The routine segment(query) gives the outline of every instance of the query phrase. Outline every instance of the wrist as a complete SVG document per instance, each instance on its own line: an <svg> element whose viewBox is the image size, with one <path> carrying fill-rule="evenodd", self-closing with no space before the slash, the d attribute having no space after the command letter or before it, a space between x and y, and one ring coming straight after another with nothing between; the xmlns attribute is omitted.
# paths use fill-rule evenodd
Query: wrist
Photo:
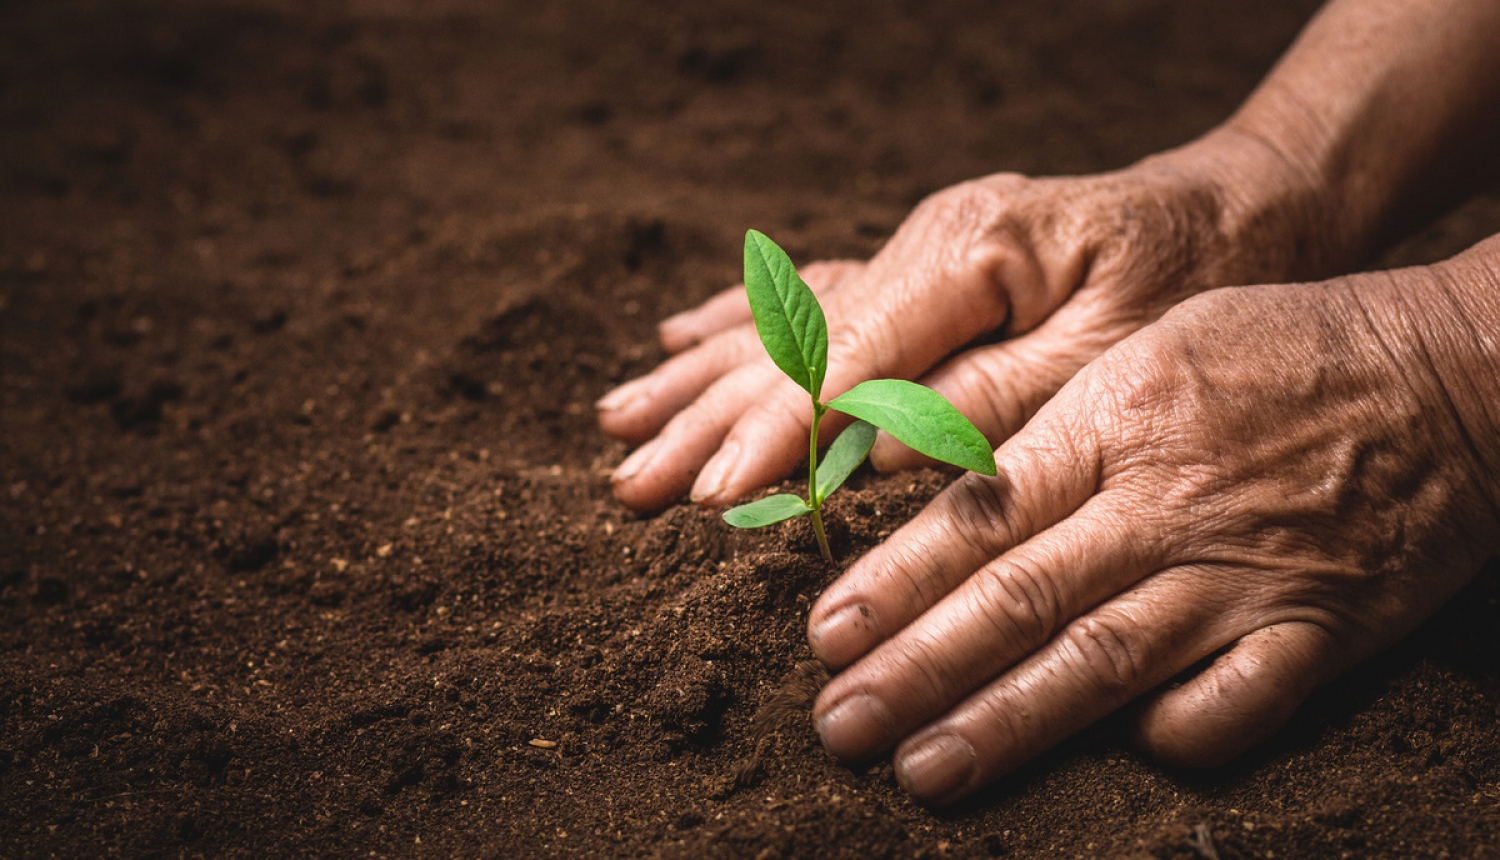
<svg viewBox="0 0 1500 860"><path fill-rule="evenodd" d="M1455 257L1432 266L1436 293L1442 301L1434 302L1446 318L1441 328L1447 360L1434 361L1446 386L1455 393L1455 407L1467 436L1471 439L1491 487L1500 495L1500 235L1496 235Z"/></svg>
<svg viewBox="0 0 1500 860"><path fill-rule="evenodd" d="M1267 138L1230 122L1186 145L1143 160L1131 169L1146 171L1170 171L1213 199L1219 246L1215 286L1318 280L1348 271L1362 255L1362 243L1345 233L1342 221L1329 217L1331 190L1319 172L1282 151Z"/></svg>
<svg viewBox="0 0 1500 860"><path fill-rule="evenodd" d="M1442 263L1358 277L1354 293L1383 350L1396 364L1394 371L1411 383L1427 407L1421 422L1431 428L1452 424L1446 447L1485 504L1474 512L1467 537L1478 542L1481 556L1500 552L1500 237L1496 237Z"/></svg>

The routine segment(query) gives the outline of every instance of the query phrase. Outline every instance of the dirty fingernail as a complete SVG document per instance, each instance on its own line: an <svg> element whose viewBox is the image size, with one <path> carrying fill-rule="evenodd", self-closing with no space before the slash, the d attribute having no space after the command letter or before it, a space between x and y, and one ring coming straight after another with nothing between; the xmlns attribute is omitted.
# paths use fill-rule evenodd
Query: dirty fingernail
<svg viewBox="0 0 1500 860"><path fill-rule="evenodd" d="M839 609L812 627L809 633L809 643L814 653L822 662L831 667L842 667L851 663L870 649L878 639L878 631L876 621L871 610L865 605L850 605Z"/></svg>
<svg viewBox="0 0 1500 860"><path fill-rule="evenodd" d="M661 446L661 439L656 439L644 445L624 460L612 473L611 478L612 483L620 483L631 479L635 476L654 459Z"/></svg>
<svg viewBox="0 0 1500 860"><path fill-rule="evenodd" d="M893 739L894 719L888 708L878 699L868 694L861 693L849 696L816 720L816 727L825 747L836 756L845 760L860 760L865 759L885 749Z"/></svg>
<svg viewBox="0 0 1500 860"><path fill-rule="evenodd" d="M973 777L977 764L975 752L967 740L955 734L939 733L924 739L899 756L895 764L897 778L907 791L927 802L938 804L953 800L966 791Z"/></svg>
<svg viewBox="0 0 1500 860"><path fill-rule="evenodd" d="M703 502L721 494L724 490L731 472L737 463L740 448L736 442L727 442L704 469L694 484L690 496L693 502Z"/></svg>

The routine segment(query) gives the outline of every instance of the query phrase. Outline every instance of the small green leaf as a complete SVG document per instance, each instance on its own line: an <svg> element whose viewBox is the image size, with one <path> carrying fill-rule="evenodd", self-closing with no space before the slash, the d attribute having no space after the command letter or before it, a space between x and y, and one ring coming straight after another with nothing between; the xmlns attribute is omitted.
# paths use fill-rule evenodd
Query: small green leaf
<svg viewBox="0 0 1500 860"><path fill-rule="evenodd" d="M817 492L819 500L825 499L842 485L866 457L874 443L877 431L875 426L866 421L858 420L849 425L832 443L817 468Z"/></svg>
<svg viewBox="0 0 1500 860"><path fill-rule="evenodd" d="M809 512L810 508L800 497L790 494L777 494L743 505L730 509L723 514L723 519L729 524L738 528L753 529L768 526Z"/></svg>
<svg viewBox="0 0 1500 860"><path fill-rule="evenodd" d="M827 365L828 335L824 314L811 290L797 273L789 258L782 249L762 233L751 229L746 236L744 255L744 279L756 329L763 344L776 365L815 399L819 397Z"/></svg>
<svg viewBox="0 0 1500 860"><path fill-rule="evenodd" d="M978 429L941 395L929 388L905 380L884 379L864 382L831 401L829 407L875 424L908 446L932 458L992 477L996 473L993 450Z"/></svg>

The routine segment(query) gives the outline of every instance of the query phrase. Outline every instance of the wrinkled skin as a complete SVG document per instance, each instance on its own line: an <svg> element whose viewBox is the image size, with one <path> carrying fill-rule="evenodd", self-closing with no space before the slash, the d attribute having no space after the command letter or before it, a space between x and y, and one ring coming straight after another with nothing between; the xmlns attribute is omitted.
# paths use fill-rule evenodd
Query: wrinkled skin
<svg viewBox="0 0 1500 860"><path fill-rule="evenodd" d="M917 209L870 263L835 262L807 265L801 272L820 298L830 325L829 370L823 391L825 400L869 378L918 378L948 396L994 444L1011 435L1084 364L1179 301L1211 286L1275 279L1289 275L1289 257L1271 252L1280 244L1241 238L1243 225L1211 159L1223 150L1253 150L1256 144L1223 135L1211 145L1171 153L1120 172L1093 177L1033 180L1009 173L962 184L933 196ZM671 503L690 489L694 502L725 505L787 474L806 453L809 413L806 394L773 366L755 334L742 286L662 324L662 343L679 353L647 376L628 383L600 400L600 423L607 432L630 441L649 441L614 471L615 493L629 506L650 511ZM921 456L883 435L872 456L886 470L922 464ZM999 331L1008 339L960 352L968 344ZM834 415L826 430L836 434L842 420Z"/></svg>
<svg viewBox="0 0 1500 860"><path fill-rule="evenodd" d="M894 746L898 778L918 798L940 805L963 796L1129 701L1151 695L1138 720L1140 742L1164 761L1202 766L1225 761L1277 729L1314 687L1409 632L1461 587L1500 544L1500 425L1473 380L1500 380L1500 359L1472 329L1475 314L1449 298L1450 269L1432 268L1352 277L1323 284L1223 289L1190 299L1091 363L998 452L999 477L965 476L828 590L810 613L810 639L819 658L842 671L820 695L814 715L826 746L847 760L867 759ZM1217 655L1208 668L1179 685L1152 692L1201 660ZM1500 239L1479 251L1490 272L1500 272Z"/></svg>
<svg viewBox="0 0 1500 860"><path fill-rule="evenodd" d="M947 395L999 448L997 478L965 475L915 520L851 568L812 608L808 640L838 675L821 694L814 713L825 746L854 761L893 749L898 776L915 796L938 805L961 797L1127 702L1139 699L1138 740L1164 761L1197 766L1225 761L1280 726L1313 687L1404 635L1457 590L1500 543L1500 237L1434 267L1283 286L1234 286L1322 278L1351 270L1384 241L1475 190L1500 150L1500 5L1488 0L1331 0L1236 115L1198 141L1109 175L1048 180L999 175L943 191L918 208L871 263L817 263L804 271L827 308L832 337L825 400L870 377L918 378ZM649 511L689 495L705 505L725 505L787 474L806 451L806 396L764 357L737 289L662 325L662 342L677 356L599 402L602 428L643 445L615 471L615 493L628 506ZM882 470L922 464L920 457L882 434L870 459Z"/></svg>

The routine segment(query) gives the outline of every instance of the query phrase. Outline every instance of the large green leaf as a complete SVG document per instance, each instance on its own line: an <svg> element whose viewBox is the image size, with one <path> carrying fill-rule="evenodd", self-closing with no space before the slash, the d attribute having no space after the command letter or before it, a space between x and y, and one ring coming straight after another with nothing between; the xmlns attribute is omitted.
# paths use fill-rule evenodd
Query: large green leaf
<svg viewBox="0 0 1500 860"><path fill-rule="evenodd" d="M849 425L833 442L818 466L816 475L817 495L819 500L826 499L828 495L840 487L867 456L875 440L877 431L875 426L866 421L858 420Z"/></svg>
<svg viewBox="0 0 1500 860"><path fill-rule="evenodd" d="M978 429L940 394L919 384L903 380L884 379L864 382L831 401L829 407L872 423L912 448L932 458L992 477L996 472L993 450Z"/></svg>
<svg viewBox="0 0 1500 860"><path fill-rule="evenodd" d="M797 273L789 258L782 249L762 233L751 229L746 236L744 255L744 280L757 331L764 346L776 365L815 399L819 397L827 365L828 335L824 314L811 290Z"/></svg>
<svg viewBox="0 0 1500 860"><path fill-rule="evenodd" d="M810 508L800 497L790 494L777 494L743 505L730 509L723 514L723 518L728 524L740 528L751 529L765 527L809 512Z"/></svg>

